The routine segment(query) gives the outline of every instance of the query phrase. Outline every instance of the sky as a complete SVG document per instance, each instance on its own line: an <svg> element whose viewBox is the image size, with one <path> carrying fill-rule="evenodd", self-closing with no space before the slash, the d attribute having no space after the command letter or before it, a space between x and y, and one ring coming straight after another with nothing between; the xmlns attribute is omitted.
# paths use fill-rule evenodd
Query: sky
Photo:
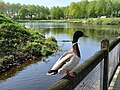
<svg viewBox="0 0 120 90"><path fill-rule="evenodd" d="M41 7L41 5L49 7L49 8L53 6L65 6L70 5L71 2L78 2L82 0L1 0L4 1L6 4L8 2L12 4L13 3L17 3L29 5L28 4L40 5Z"/></svg>

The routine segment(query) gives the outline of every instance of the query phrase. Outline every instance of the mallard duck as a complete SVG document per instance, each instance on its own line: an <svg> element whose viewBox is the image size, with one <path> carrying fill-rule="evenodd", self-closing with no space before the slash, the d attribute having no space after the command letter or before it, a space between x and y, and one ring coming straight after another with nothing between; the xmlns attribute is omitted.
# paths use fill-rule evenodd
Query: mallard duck
<svg viewBox="0 0 120 90"><path fill-rule="evenodd" d="M78 42L78 39L83 36L84 36L84 33L81 31L76 31L73 36L72 47L69 51L65 52L57 61L53 66L48 72L47 75L49 75L62 74L66 72L66 74L72 77L76 77L75 76L72 71L77 65L79 63L81 55L80 57L80 53L77 42Z"/></svg>

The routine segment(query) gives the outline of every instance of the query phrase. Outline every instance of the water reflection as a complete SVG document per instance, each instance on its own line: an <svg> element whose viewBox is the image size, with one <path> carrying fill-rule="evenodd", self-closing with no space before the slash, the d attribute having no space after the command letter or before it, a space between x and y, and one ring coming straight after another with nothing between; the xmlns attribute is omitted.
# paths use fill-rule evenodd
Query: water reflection
<svg viewBox="0 0 120 90"><path fill-rule="evenodd" d="M40 59L38 60L29 60L23 63L18 66L16 66L5 72L0 75L0 80L4 80L11 77L15 76L17 72L18 73L20 71L24 70L26 66L29 66L30 64L34 64L41 60L41 61L46 62L48 62L43 60L45 59Z"/></svg>
<svg viewBox="0 0 120 90"><path fill-rule="evenodd" d="M93 39L97 41L101 40L103 38L107 38L111 40L117 37L120 30L119 28L115 30L113 29L109 30L108 28L108 30L94 29L79 28L68 28L70 29L66 28L62 28L56 29L58 28L53 28L51 29L44 29L44 34L45 32L46 36L51 36L52 35L57 36L55 35L62 34L60 35L64 34L68 35L72 38L73 33L77 30L80 30L84 32L85 34L89 36L89 38Z"/></svg>
<svg viewBox="0 0 120 90"><path fill-rule="evenodd" d="M63 53L71 48L71 42L58 42L58 44L60 48L61 51L59 51L56 53L48 57L46 57L36 61L28 61L25 63L19 66L13 68L9 71L0 75L0 90L45 90L51 85L65 75L47 76L46 77L46 73L52 66L56 61ZM102 26L86 25L78 23L25 23L24 22L25 26L32 28L41 32L45 34L46 37L53 36L59 41L60 40L72 40L72 36L75 31L78 30L82 30L85 34L89 36L89 38L80 38L78 42L79 42L79 46L82 57L80 62L79 65L85 61L85 60L91 56L97 51L100 49L100 43L101 39L106 38L107 38L110 40L115 39L118 34L118 33L120 30L120 26Z"/></svg>

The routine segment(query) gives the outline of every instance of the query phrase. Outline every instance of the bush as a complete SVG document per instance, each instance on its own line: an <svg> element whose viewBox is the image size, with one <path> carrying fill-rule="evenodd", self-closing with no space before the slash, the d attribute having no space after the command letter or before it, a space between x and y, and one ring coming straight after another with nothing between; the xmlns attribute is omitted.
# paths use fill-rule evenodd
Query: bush
<svg viewBox="0 0 120 90"><path fill-rule="evenodd" d="M58 47L57 42L54 37L51 37L45 40L45 44L43 46L41 51L43 55L48 55L54 53L52 52L56 52L57 49L58 51Z"/></svg>
<svg viewBox="0 0 120 90"><path fill-rule="evenodd" d="M0 15L0 58L8 57L9 60L9 56L13 55L14 56L24 56L25 54L31 56L31 57L47 55L51 54L57 50L58 50L58 47L57 42L54 37L49 37L51 38L46 39L44 35L37 31L30 30L25 28L24 25L20 25L20 24L13 21L9 18L2 15ZM21 55L19 55L19 53L24 53ZM3 60L2 58L1 60ZM27 53L29 54L26 54ZM26 59L26 56L25 57Z"/></svg>

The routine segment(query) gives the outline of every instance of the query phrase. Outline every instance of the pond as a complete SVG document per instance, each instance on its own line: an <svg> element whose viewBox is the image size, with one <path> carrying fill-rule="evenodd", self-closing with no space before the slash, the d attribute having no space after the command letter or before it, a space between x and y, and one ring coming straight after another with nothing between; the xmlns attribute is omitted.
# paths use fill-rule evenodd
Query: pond
<svg viewBox="0 0 120 90"><path fill-rule="evenodd" d="M47 76L46 74L47 72L61 55L65 52L71 48L71 42L62 42L62 40L72 40L72 36L73 34L76 30L80 30L84 32L87 36L90 36L87 38L83 37L79 39L78 44L79 42L79 48L82 56L79 65L82 63L91 56L97 51L100 50L100 43L103 38L108 38L106 39L112 40L117 37L118 33L119 31L120 33L120 26L111 26L101 25L103 26L95 25L89 25L77 23L47 23L29 22L21 23L22 25L23 23L26 27L31 28L34 30L38 30L42 33L44 33L46 37L54 36L58 42L59 48L60 46L60 51L57 52L52 55L47 57L41 58L40 59L35 61L33 60L25 62L25 63L18 66L12 68L8 71L0 75L0 90L47 90L48 87L64 76L66 75L61 75Z"/></svg>

